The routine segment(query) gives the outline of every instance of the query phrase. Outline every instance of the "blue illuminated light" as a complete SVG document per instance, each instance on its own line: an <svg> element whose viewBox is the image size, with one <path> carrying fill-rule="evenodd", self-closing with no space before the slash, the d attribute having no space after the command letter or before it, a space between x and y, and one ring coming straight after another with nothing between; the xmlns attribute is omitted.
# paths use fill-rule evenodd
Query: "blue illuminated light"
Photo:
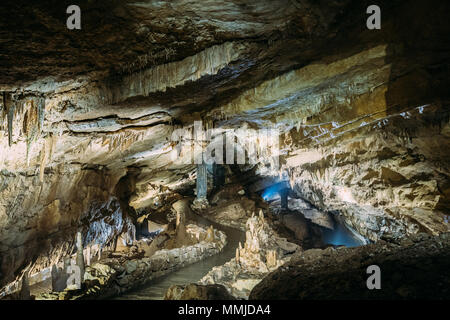
<svg viewBox="0 0 450 320"><path fill-rule="evenodd" d="M271 186L264 190L264 191L262 194L262 198L266 201L274 200L275 199L279 197L279 191L286 188L286 187L285 183L278 183Z"/></svg>

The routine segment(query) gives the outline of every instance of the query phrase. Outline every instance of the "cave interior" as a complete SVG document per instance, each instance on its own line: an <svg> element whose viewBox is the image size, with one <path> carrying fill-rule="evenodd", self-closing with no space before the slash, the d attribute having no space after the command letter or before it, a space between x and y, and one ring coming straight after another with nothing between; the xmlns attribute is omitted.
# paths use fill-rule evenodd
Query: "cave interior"
<svg viewBox="0 0 450 320"><path fill-rule="evenodd" d="M0 187L0 299L45 300L94 299L422 299L450 299L450 44L449 1L376 1L381 13L381 28L368 28L370 0L279 0L77 1L81 28L68 29L68 1L49 0L36 3L5 0L0 5ZM382 271L383 290L370 289L367 271L373 264Z"/></svg>

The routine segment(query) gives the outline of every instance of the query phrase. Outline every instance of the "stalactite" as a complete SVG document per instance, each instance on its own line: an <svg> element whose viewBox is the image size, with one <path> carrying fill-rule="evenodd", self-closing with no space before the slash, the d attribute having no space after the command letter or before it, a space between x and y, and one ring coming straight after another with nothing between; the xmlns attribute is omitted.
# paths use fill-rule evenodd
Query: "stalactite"
<svg viewBox="0 0 450 320"><path fill-rule="evenodd" d="M99 247L97 259L100 260L102 255L103 246L101 244Z"/></svg>
<svg viewBox="0 0 450 320"><path fill-rule="evenodd" d="M89 266L91 265L91 246L87 246L86 251L85 257L86 265Z"/></svg>
<svg viewBox="0 0 450 320"><path fill-rule="evenodd" d="M149 68L144 68L148 64L146 59L144 63L140 59L127 68L130 71L135 68L135 63L140 70L136 73L125 76L122 80L122 86L126 87L126 90L121 90L111 103L114 103L127 97L141 94L147 96L151 93L160 91L164 92L169 88L173 88L177 86L182 85L189 81L193 81L197 80L203 76L216 74L221 69L238 58L240 54L246 50L246 46L240 43L225 42L225 44L213 46L195 55L186 58L180 61L171 62L159 65ZM166 55L171 55L173 51L163 51L162 53ZM191 70L192 66L196 68Z"/></svg>
<svg viewBox="0 0 450 320"><path fill-rule="evenodd" d="M13 103L8 109L8 120L7 118L8 124L8 143L11 148L12 143L13 125L13 121L15 109L15 103Z"/></svg>
<svg viewBox="0 0 450 320"><path fill-rule="evenodd" d="M37 106L38 118L38 129L40 135L43 129L43 126L45 114L45 98L41 98L43 97L39 98Z"/></svg>
<svg viewBox="0 0 450 320"><path fill-rule="evenodd" d="M31 104L31 108L30 106L29 111L25 112L24 118L23 121L23 133L25 134L26 138L26 161L28 167L29 165L29 155L32 142L33 138L33 135L31 126L32 126L31 122L32 122L31 115L32 109L34 104L32 99Z"/></svg>

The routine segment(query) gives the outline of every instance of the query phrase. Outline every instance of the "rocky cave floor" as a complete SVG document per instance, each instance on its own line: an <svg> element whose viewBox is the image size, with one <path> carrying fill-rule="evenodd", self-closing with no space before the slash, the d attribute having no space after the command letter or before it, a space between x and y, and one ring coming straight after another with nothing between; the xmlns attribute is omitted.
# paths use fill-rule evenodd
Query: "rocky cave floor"
<svg viewBox="0 0 450 320"><path fill-rule="evenodd" d="M280 197L276 195L269 201L265 201L259 194L248 194L239 183L231 183L222 187L212 195L210 203L200 208L192 204L192 198L180 196L163 210L170 210L172 217L167 225L158 224L142 216L140 228L152 226L159 230L133 242L103 251L86 266L82 288L64 287L67 276L62 272L28 288L9 295L3 299L21 299L27 290L32 299L45 300L94 299L121 299L122 294L148 285L151 281L214 255L220 255L227 242L227 234L212 227L207 228L196 224L203 218L202 225L213 223L237 229L245 233L245 241L232 248L236 253L227 263L214 267L197 282L169 286L163 298L167 300L300 299L320 300L345 299L445 299L449 297L450 280L447 271L450 266L450 232L435 236L422 233L390 241L380 240L373 244L341 224L332 214L321 211L302 199L288 197L288 209L280 207ZM383 290L368 290L366 284L367 275L366 268L371 265L378 265L383 271ZM328 231L335 234L338 240L326 237ZM347 247L349 239L353 240L351 247ZM341 235L343 228L348 233ZM61 289L53 291L59 285Z"/></svg>

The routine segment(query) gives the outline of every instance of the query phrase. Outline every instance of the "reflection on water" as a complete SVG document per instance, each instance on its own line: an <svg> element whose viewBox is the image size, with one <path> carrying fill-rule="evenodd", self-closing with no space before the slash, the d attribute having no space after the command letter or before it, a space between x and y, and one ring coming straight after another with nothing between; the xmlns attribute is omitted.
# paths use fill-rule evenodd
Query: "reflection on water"
<svg viewBox="0 0 450 320"><path fill-rule="evenodd" d="M197 215L192 217L196 224L207 226L212 225L217 229L226 233L227 237L227 244L221 253L207 258L194 264L184 267L167 275L158 278L151 281L142 287L130 291L114 298L117 300L162 300L168 288L173 285L180 285L198 282L204 276L215 266L223 265L235 256L235 252L239 242L245 243L245 235L242 231L235 229L219 225Z"/></svg>

